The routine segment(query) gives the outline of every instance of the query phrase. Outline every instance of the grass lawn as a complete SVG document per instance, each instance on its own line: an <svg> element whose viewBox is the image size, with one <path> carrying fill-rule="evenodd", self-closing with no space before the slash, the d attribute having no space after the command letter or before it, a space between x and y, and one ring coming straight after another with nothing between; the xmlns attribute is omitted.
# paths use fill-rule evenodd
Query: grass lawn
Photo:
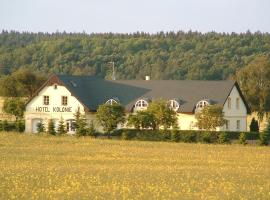
<svg viewBox="0 0 270 200"><path fill-rule="evenodd" d="M230 145L214 145L156 142L143 142L93 139L89 138L78 138L67 136L59 137L4 133L0 133L0 199L270 199L270 147Z"/></svg>

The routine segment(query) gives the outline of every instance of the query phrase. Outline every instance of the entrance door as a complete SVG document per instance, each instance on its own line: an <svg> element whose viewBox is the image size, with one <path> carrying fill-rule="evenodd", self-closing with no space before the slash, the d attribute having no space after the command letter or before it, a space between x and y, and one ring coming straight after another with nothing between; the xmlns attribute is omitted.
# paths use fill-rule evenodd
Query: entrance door
<svg viewBox="0 0 270 200"><path fill-rule="evenodd" d="M67 120L66 121L66 125L67 133L72 134L76 133L75 132L75 120L71 119Z"/></svg>
<svg viewBox="0 0 270 200"><path fill-rule="evenodd" d="M40 119L33 119L32 122L32 133L37 133L38 131L38 124L42 122L42 120Z"/></svg>

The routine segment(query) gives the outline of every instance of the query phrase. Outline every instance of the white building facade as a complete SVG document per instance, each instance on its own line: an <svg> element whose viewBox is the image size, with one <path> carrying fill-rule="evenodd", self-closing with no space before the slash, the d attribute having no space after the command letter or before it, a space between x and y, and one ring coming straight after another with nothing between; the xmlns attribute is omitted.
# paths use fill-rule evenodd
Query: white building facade
<svg viewBox="0 0 270 200"><path fill-rule="evenodd" d="M75 114L78 110L85 115L88 123L94 121L96 127L100 130L95 117L95 113L99 105L106 103L119 103L126 108L127 113L136 112L136 110L146 109L150 102L155 99L166 99L171 107L177 112L179 129L182 130L198 130L196 123L195 113L206 105L218 104L223 106L223 111L227 124L216 129L222 131L247 131L247 116L249 109L237 83L230 81L153 81L149 80L133 81L111 81L95 78L97 77L52 75L48 80L35 94L28 102L26 107L25 116L26 127L25 131L28 133L37 133L37 125L41 122L46 126L49 120L53 120L57 128L59 120L63 120L69 134L74 133L75 129L74 124Z"/></svg>

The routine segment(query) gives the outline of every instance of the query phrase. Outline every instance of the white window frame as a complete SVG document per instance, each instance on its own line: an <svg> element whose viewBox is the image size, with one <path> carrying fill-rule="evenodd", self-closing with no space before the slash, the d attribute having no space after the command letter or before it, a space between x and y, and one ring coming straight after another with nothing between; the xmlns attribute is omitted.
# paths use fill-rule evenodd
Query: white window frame
<svg viewBox="0 0 270 200"><path fill-rule="evenodd" d="M113 105L114 104L118 104L118 101L114 99L110 99L106 101L106 104Z"/></svg>
<svg viewBox="0 0 270 200"><path fill-rule="evenodd" d="M135 103L135 107L138 108L147 108L148 106L148 102L145 100L141 99L139 100Z"/></svg>
<svg viewBox="0 0 270 200"><path fill-rule="evenodd" d="M204 107L205 106L209 105L209 102L205 100L202 100L198 102L196 106L196 108L199 108L200 109Z"/></svg>
<svg viewBox="0 0 270 200"><path fill-rule="evenodd" d="M169 100L169 107L175 111L177 111L178 110L180 106L178 102L175 100Z"/></svg>
<svg viewBox="0 0 270 200"><path fill-rule="evenodd" d="M225 127L226 130L229 130L230 128L230 120L226 120Z"/></svg>

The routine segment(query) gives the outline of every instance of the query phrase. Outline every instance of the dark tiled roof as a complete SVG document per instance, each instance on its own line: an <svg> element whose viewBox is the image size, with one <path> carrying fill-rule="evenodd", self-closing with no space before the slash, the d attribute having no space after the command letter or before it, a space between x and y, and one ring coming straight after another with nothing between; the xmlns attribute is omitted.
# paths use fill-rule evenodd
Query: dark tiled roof
<svg viewBox="0 0 270 200"><path fill-rule="evenodd" d="M106 80L92 76L80 76L58 75L57 76L71 92L90 110L95 111L99 105L104 103L111 98L118 98L120 102L127 110L131 111L136 101L140 99L156 99L160 98L168 100L173 99L178 99L182 101L178 112L193 112L198 101L205 99L209 100L214 104L218 104L223 105L235 83L234 81L202 81L180 80L151 80L147 81L143 80L115 80L117 81Z"/></svg>

